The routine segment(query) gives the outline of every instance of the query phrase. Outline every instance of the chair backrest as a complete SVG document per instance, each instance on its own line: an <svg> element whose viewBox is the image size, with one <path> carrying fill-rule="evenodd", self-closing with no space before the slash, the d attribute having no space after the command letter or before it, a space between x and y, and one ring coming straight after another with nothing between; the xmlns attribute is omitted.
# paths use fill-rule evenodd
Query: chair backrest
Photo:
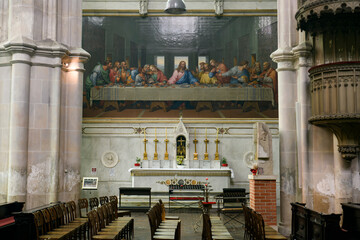
<svg viewBox="0 0 360 240"><path fill-rule="evenodd" d="M81 199L78 200L79 211L80 217L84 217L87 216L88 210L88 200L85 198Z"/></svg>
<svg viewBox="0 0 360 240"><path fill-rule="evenodd" d="M245 204L246 202L246 189L244 188L223 188L223 207L226 208L240 208L243 203Z"/></svg>
<svg viewBox="0 0 360 240"><path fill-rule="evenodd" d="M93 197L95 198L90 198L89 200L90 204L90 208L91 210L96 209L99 205L99 201L97 197Z"/></svg>
<svg viewBox="0 0 360 240"><path fill-rule="evenodd" d="M210 218L208 214L203 214L203 227L202 236L202 240L212 240L211 225L211 223Z"/></svg>
<svg viewBox="0 0 360 240"><path fill-rule="evenodd" d="M145 214L147 214L149 221L150 228L151 232L151 238L152 240L155 233L157 228L156 223L156 216L153 208L152 208Z"/></svg>
<svg viewBox="0 0 360 240"><path fill-rule="evenodd" d="M97 234L98 225L97 227L96 223L97 225L95 218L96 213L95 210L93 210L91 211L87 214L89 222L89 226L90 238L88 239L91 239L91 237Z"/></svg>
<svg viewBox="0 0 360 240"><path fill-rule="evenodd" d="M51 230L51 217L49 212L48 209L42 209L40 212L42 213L44 221L44 229L45 233L46 233Z"/></svg>
<svg viewBox="0 0 360 240"><path fill-rule="evenodd" d="M38 212L33 213L34 217L34 219L36 231L37 240L41 239L39 237L39 236L45 234L46 231L45 230L43 214L40 211L36 211Z"/></svg>
<svg viewBox="0 0 360 240"><path fill-rule="evenodd" d="M100 198L100 202L101 206L109 202L109 198L107 196L103 196L101 197Z"/></svg>
<svg viewBox="0 0 360 240"><path fill-rule="evenodd" d="M253 211L252 214L251 214L254 219L254 231L253 229L254 240L265 240L265 228L264 221L262 215Z"/></svg>
<svg viewBox="0 0 360 240"><path fill-rule="evenodd" d="M67 205L69 213L69 222L72 222L76 217L76 205L74 201L69 201L68 203L67 201Z"/></svg>

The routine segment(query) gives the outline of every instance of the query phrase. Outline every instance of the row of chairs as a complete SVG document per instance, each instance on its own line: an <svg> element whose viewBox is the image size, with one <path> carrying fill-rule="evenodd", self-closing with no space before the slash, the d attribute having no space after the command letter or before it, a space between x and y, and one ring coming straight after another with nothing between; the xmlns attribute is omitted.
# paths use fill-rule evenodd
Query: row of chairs
<svg viewBox="0 0 360 240"><path fill-rule="evenodd" d="M89 230L91 239L95 240L113 240L134 239L134 219L130 217L125 217L117 218L117 202L112 201L102 205L95 210L91 210L88 214L89 223Z"/></svg>
<svg viewBox="0 0 360 240"><path fill-rule="evenodd" d="M276 231L276 230L269 226L265 224L262 215L258 213L252 209L243 205L243 209L245 221L244 238L244 240L274 240L278 239L285 240L288 239L282 235Z"/></svg>
<svg viewBox="0 0 360 240"><path fill-rule="evenodd" d="M147 213L147 214L149 221L151 233L151 240L156 240L160 239L165 240L180 240L181 238L181 222L178 217L166 217L165 214L165 209L164 205L160 199L159 202L154 205L150 209Z"/></svg>
<svg viewBox="0 0 360 240"><path fill-rule="evenodd" d="M79 209L80 213L80 217L86 217L89 211L89 206L91 211L92 210L99 208L99 202L102 207L105 203L114 202L116 203L116 207L117 209L118 200L117 196L114 195L109 197L105 196L100 197L100 202L99 199L97 197L89 198L89 202L86 198L80 199L78 201ZM122 211L118 210L116 214L120 217L127 216L131 217L131 212L129 211Z"/></svg>
<svg viewBox="0 0 360 240"><path fill-rule="evenodd" d="M88 230L88 220L86 219L76 218L76 205L74 201L71 201L67 203L57 203L50 207L37 211L33 213L36 231L36 239L38 240L42 239L55 240L86 239L89 237Z"/></svg>

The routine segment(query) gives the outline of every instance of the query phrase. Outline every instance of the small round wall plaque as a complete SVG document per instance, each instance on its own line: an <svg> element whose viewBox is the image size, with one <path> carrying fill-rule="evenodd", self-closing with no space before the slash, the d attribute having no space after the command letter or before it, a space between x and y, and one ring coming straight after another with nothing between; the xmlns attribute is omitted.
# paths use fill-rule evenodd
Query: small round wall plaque
<svg viewBox="0 0 360 240"><path fill-rule="evenodd" d="M112 168L116 166L118 162L118 155L114 152L110 151L108 152L104 152L101 159L102 163L105 167Z"/></svg>

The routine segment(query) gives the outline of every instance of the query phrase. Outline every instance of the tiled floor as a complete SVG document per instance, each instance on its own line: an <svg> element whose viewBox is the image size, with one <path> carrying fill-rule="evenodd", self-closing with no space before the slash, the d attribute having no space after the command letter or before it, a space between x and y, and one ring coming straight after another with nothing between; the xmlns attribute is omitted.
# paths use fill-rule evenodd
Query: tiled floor
<svg viewBox="0 0 360 240"><path fill-rule="evenodd" d="M177 211L173 213L166 213L167 215L172 216L179 216L181 220L181 240L201 240L202 228L202 221L200 221L200 225L196 232L194 230L197 221L200 220L201 212L197 209L191 209L185 210ZM150 240L150 229L149 222L147 216L144 212L132 212L132 216L135 220L135 240ZM243 239L243 228L241 224L234 221L230 221L232 222L226 224L227 228L234 239L239 240ZM240 222L244 222L242 213L238 219ZM216 216L216 212L211 212L211 216L212 215Z"/></svg>

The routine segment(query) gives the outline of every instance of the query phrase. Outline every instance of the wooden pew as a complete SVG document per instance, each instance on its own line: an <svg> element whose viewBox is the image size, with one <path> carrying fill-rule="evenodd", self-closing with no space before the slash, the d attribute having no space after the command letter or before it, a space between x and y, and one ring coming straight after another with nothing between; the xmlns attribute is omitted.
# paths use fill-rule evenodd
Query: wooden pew
<svg viewBox="0 0 360 240"><path fill-rule="evenodd" d="M13 202L9 203L4 203L0 204L0 236L1 236L5 239L9 239L13 238L14 231L15 233L16 231L16 225L14 215L15 212L21 212L23 208L24 204L24 202Z"/></svg>
<svg viewBox="0 0 360 240"><path fill-rule="evenodd" d="M244 216L245 220L244 239L256 239L275 240L277 239L286 240L287 238L281 234L271 227L265 224L261 214L260 214L256 212L252 209L243 205Z"/></svg>
<svg viewBox="0 0 360 240"><path fill-rule="evenodd" d="M177 240L181 239L181 221L179 220L162 220L162 208L160 204L161 203L156 203L147 213L147 214L149 221L151 233L151 238L152 240L156 239L169 240Z"/></svg>
<svg viewBox="0 0 360 240"><path fill-rule="evenodd" d="M203 226L202 239L207 240L233 240L233 238L228 231L224 225L219 217L214 217L210 218L210 217L207 213L203 213Z"/></svg>

